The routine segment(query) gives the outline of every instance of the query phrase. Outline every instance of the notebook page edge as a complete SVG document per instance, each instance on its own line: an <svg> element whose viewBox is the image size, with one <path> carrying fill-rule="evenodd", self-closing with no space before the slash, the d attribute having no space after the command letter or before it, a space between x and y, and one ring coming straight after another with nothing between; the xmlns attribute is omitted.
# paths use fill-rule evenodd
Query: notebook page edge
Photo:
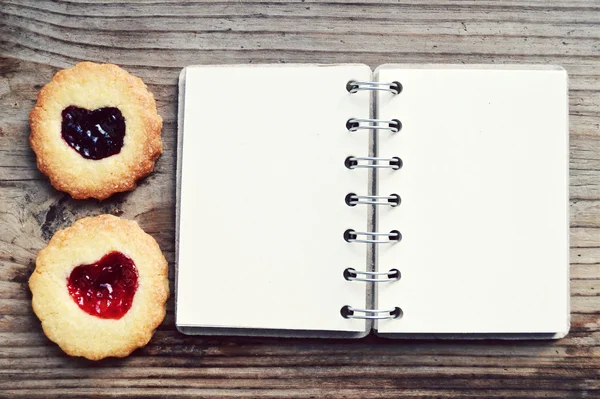
<svg viewBox="0 0 600 399"><path fill-rule="evenodd" d="M238 337L262 337L285 338L303 338L326 339L330 338L343 339L358 339L363 338L370 334L371 330L360 331L356 332L348 331L318 330L284 329L241 328L231 327L191 326L180 325L177 327L178 331L186 335L211 336Z"/></svg>
<svg viewBox="0 0 600 399"><path fill-rule="evenodd" d="M558 70L566 72L565 68L559 65L551 64L550 65L544 64L442 64L444 63L436 64L413 64L391 63L385 63L387 64L382 64L375 68L374 74L378 74L380 70L393 69L398 69L402 70L411 69L457 69L476 70L481 69L504 70Z"/></svg>
<svg viewBox="0 0 600 399"><path fill-rule="evenodd" d="M174 301L175 313L175 325L177 330L182 333L185 333L182 328L178 323L178 306L179 258L180 210L181 182L181 176L183 144L183 120L185 112L185 86L187 67L184 67L181 71L178 78L178 104L177 137L177 156L176 179L176 213L175 220L176 224L175 233L175 285L175 297Z"/></svg>

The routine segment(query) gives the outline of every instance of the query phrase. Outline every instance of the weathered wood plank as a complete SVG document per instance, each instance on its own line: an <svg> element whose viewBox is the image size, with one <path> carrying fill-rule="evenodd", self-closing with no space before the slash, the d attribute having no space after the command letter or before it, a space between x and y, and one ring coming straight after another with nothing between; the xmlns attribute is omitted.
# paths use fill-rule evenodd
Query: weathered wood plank
<svg viewBox="0 0 600 399"><path fill-rule="evenodd" d="M0 397L45 398L54 396L80 398L122 397L289 398L386 398L409 397L465 398L590 398L600 396L600 119L600 3L593 0L419 0L347 0L221 1L201 0L0 0L0 135ZM570 73L571 289L572 326L570 335L556 342L389 340L371 336L359 341L192 337L180 335L174 327L172 298L168 303L168 315L148 346L123 359L109 359L96 363L70 358L45 337L31 308L27 281L35 263L35 256L55 232L83 216L111 213L133 219L157 239L172 267L174 256L174 190L177 96L177 78L180 68L188 64L263 63L291 63L295 62L337 63L346 62L366 63L372 67L389 62L424 63L537 63L562 65ZM35 159L28 145L28 116L40 88L59 70L81 60L118 63L145 80L157 99L158 108L165 121L163 135L165 151L159 160L155 172L134 191L102 201L76 201L53 189L35 166Z"/></svg>
<svg viewBox="0 0 600 399"><path fill-rule="evenodd" d="M316 388L309 386L297 389L242 389L232 388L208 389L186 388L140 388L105 390L101 392L96 388L81 388L75 391L70 388L53 389L52 393L64 398L79 398L81 394L88 398L100 398L108 396L117 398L138 397L146 397L159 398L170 397L185 398L189 397L194 398L200 397L208 399L224 398L232 395L237 398L341 398L358 398L397 399L399 394L406 398L483 398L545 398L552 399L581 398L582 394L587 396L585 388L570 391L562 389L542 390L535 390L534 386L530 389L479 389L475 388L460 390L454 388L444 389L405 389L400 385L386 389L380 388L384 381L375 381L369 388L353 389L344 388L344 381L340 381L338 386L331 388ZM6 390L6 396L13 398L19 397L30 398L47 398L48 391L42 390ZM429 380L424 380L422 384L427 385ZM386 382L393 384L394 380Z"/></svg>

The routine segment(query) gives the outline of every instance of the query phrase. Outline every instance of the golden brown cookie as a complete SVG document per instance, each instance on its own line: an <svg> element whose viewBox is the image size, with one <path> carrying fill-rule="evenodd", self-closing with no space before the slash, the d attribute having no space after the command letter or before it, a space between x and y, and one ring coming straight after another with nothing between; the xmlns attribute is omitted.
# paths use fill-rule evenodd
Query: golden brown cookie
<svg viewBox="0 0 600 399"><path fill-rule="evenodd" d="M61 70L39 91L37 103L30 115L31 134L30 143L37 157L38 168L49 177L52 185L59 190L67 192L75 199L91 198L104 199L115 193L132 190L136 187L136 181L152 172L156 160L162 152L161 130L163 121L157 112L154 98L142 81L116 65L82 62L69 69Z"/></svg>
<svg viewBox="0 0 600 399"><path fill-rule="evenodd" d="M35 313L41 321L44 332L48 338L58 344L67 354L97 360L107 357L125 357L134 350L147 344L155 330L165 317L167 299L169 295L167 262L155 240L141 229L136 222L122 219L111 215L103 215L79 219L69 228L56 232L47 246L39 252L36 262L36 268L28 283L33 294L32 305Z"/></svg>

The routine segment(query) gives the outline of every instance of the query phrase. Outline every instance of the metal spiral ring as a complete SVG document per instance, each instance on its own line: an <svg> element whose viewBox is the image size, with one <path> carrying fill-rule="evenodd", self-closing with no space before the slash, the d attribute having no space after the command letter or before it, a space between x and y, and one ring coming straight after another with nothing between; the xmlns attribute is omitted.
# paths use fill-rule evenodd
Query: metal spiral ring
<svg viewBox="0 0 600 399"><path fill-rule="evenodd" d="M388 120L376 119L368 119L350 118L346 124L348 131L353 132L360 130L388 130L395 133L400 131L402 127L402 123L397 119ZM378 124L388 124L381 126ZM366 123L368 125L362 125Z"/></svg>
<svg viewBox="0 0 600 399"><path fill-rule="evenodd" d="M349 193L345 199L346 204L350 206L354 206L359 204L370 205L375 205L379 206L384 205L394 207L398 206L402 200L398 194L392 194L388 196L364 195L357 195L353 193ZM384 202L378 201L380 200L384 200ZM368 201L363 201L365 199Z"/></svg>
<svg viewBox="0 0 600 399"><path fill-rule="evenodd" d="M358 271L353 268L346 268L343 274L345 279L349 281L374 282L387 282L398 281L401 277L401 272L397 269L392 269L387 272L376 272ZM360 275L369 276L367 277L357 277ZM378 278L378 276L384 276L387 278Z"/></svg>
<svg viewBox="0 0 600 399"><path fill-rule="evenodd" d="M398 81L390 82L381 82L359 81L349 81L346 86L347 91L351 93L355 93L359 91L387 91L395 95L400 93L402 90L402 85Z"/></svg>
<svg viewBox="0 0 600 399"><path fill-rule="evenodd" d="M395 319L403 317L403 312L401 308L397 307L390 309L362 309L354 308L348 305L341 307L340 312L342 317L350 319L367 319L372 320L391 319ZM358 315L355 313L364 313L364 315Z"/></svg>
<svg viewBox="0 0 600 399"><path fill-rule="evenodd" d="M401 158L397 157L388 158L378 157L358 157L350 156L346 158L344 164L348 169L363 168L369 168L373 169L382 168L387 168L391 169L396 170L400 169L403 165ZM359 164L359 161L363 161L374 162L369 164ZM378 162L387 162L387 165L379 165Z"/></svg>
<svg viewBox="0 0 600 399"><path fill-rule="evenodd" d="M350 243L357 243L380 244L392 244L398 242L402 239L401 233L397 230L393 230L388 233L378 232L358 232L352 229L349 229L345 231L343 236L346 241ZM358 239L357 236L362 236L375 237L374 239ZM387 240L380 240L376 238L377 237L387 237Z"/></svg>

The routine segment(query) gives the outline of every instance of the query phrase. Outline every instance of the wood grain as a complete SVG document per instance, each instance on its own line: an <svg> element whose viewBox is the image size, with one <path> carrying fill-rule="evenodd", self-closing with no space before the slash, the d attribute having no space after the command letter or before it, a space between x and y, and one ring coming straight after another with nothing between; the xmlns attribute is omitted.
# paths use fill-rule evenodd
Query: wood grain
<svg viewBox="0 0 600 399"><path fill-rule="evenodd" d="M326 398L387 398L410 397L462 398L600 398L600 2L593 0L495 0L371 1L361 0L311 1L194 1L168 0L118 1L0 0L0 285L0 396L15 398L81 397ZM82 216L111 213L136 220L156 238L172 266L174 254L174 196L177 76L182 67L189 64L254 63L290 63L295 62L362 62L373 67L386 62L428 63L529 63L560 64L570 75L571 245L572 332L558 342L539 342L386 340L371 336L359 341L294 339L209 338L186 337L175 331L171 300L167 318L148 346L126 358L92 362L68 357L46 339L31 309L27 282L37 253L54 233ZM28 143L28 116L40 88L60 69L82 60L117 63L144 79L154 93L164 122L164 152L154 173L133 192L102 201L76 201L53 189L38 170Z"/></svg>

